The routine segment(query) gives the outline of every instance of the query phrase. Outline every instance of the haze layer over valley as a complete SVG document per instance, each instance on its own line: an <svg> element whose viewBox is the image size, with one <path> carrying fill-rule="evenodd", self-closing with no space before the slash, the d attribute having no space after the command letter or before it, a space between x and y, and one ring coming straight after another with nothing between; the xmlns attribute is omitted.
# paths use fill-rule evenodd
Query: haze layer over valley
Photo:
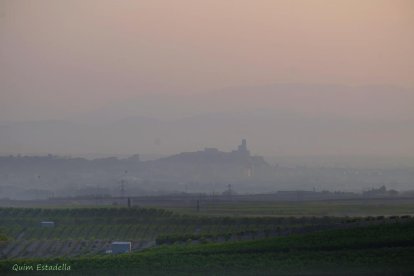
<svg viewBox="0 0 414 276"><path fill-rule="evenodd" d="M280 85L228 89L206 95L172 96L156 94L138 96L127 101L121 101L87 113L82 113L65 118L36 121L4 122L0 123L0 148L2 154L51 154L94 157L99 156L141 154L145 155L164 156L183 151L192 151L204 146L228 148L242 137L248 138L256 153L267 156L337 156L375 157L395 159L413 157L414 123L412 108L414 94L412 90L385 86L369 86L359 87L332 85L278 84ZM248 95L255 95L257 100L252 100Z"/></svg>
<svg viewBox="0 0 414 276"><path fill-rule="evenodd" d="M225 192L230 184L240 183L236 189L241 193L275 192L282 189L363 191L386 186L390 189L407 190L411 188L414 163L414 70L413 2L409 1L322 1L210 1L202 3L186 0L168 2L155 0L147 2L83 0L64 1L42 0L34 2L2 0L0 6L0 149L3 165L0 171L3 196L25 197L32 188L56 193L76 189L109 189L99 193L116 195L121 180L128 175L128 185L135 186L137 194L173 192ZM162 168L158 160L185 152L203 152L204 148L215 148L222 152L232 152L242 139L247 139L252 156L263 156L263 173L238 174L247 167L227 169L219 164L201 169L176 167Z"/></svg>

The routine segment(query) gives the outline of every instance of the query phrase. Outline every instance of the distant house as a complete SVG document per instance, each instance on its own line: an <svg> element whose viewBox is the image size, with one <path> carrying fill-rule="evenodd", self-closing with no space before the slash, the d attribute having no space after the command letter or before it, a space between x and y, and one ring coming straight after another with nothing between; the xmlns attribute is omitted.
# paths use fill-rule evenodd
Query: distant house
<svg viewBox="0 0 414 276"><path fill-rule="evenodd" d="M114 254L127 253L131 252L131 242L112 242L112 253Z"/></svg>
<svg viewBox="0 0 414 276"><path fill-rule="evenodd" d="M41 221L40 224L41 227L47 228L51 228L55 227L55 222L51 221Z"/></svg>

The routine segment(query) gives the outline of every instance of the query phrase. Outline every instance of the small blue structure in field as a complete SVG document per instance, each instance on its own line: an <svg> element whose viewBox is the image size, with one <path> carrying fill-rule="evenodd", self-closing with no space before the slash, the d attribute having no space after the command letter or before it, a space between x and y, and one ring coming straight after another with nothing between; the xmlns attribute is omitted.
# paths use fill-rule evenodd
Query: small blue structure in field
<svg viewBox="0 0 414 276"><path fill-rule="evenodd" d="M51 228L55 227L55 223L52 221L41 221L40 223L41 227L47 228Z"/></svg>
<svg viewBox="0 0 414 276"><path fill-rule="evenodd" d="M131 242L112 242L112 254L128 253L131 252Z"/></svg>

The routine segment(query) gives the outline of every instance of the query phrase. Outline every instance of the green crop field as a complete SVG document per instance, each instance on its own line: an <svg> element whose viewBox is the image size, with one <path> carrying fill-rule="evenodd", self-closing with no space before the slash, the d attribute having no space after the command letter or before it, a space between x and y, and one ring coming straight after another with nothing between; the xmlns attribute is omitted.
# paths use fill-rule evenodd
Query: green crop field
<svg viewBox="0 0 414 276"><path fill-rule="evenodd" d="M321 216L339 217L350 216L354 217L375 216L414 215L414 198L364 198L321 200L280 200L262 199L258 196L243 196L219 199L211 196L174 196L146 197L130 198L134 207L165 209L178 214L182 214L202 216L237 217L283 217L292 216L296 217L307 216ZM0 206L12 206L20 208L67 209L95 209L122 206L126 207L127 203L126 199L112 199L99 198L95 199L52 199L44 201L19 201L5 202L0 200ZM197 210L197 200L200 204Z"/></svg>
<svg viewBox="0 0 414 276"><path fill-rule="evenodd" d="M246 241L218 244L181 245L163 246L136 253L113 256L71 258L67 259L40 259L6 260L0 261L0 272L9 273L13 264L59 263L64 262L71 266L71 270L74 274L78 273L112 275L119 273L123 275L253 275L272 275L276 274L307 275L333 274L342 275L412 275L414 271L414 222L407 222L359 227L350 229L328 230L314 233L266 239L254 241Z"/></svg>
<svg viewBox="0 0 414 276"><path fill-rule="evenodd" d="M16 258L62 256L63 257L90 254L101 254L110 248L111 241L118 240L133 241L133 250L139 250L157 243L165 243L184 242L188 240L228 241L235 240L254 239L272 236L285 235L296 232L307 232L338 227L344 227L358 223L379 223L388 221L383 217L378 219L353 221L351 218L321 217L212 217L178 214L162 209L132 208L81 208L61 209L19 208L0 208L0 231L10 239L0 252L1 258ZM56 225L51 228L45 228L40 225L40 221L53 221Z"/></svg>
<svg viewBox="0 0 414 276"><path fill-rule="evenodd" d="M414 215L414 199L399 200L387 199L353 199L351 200L335 200L313 201L227 201L223 202L219 201L200 201L200 208L198 212L195 207L196 203L190 204L166 203L161 206L164 208L176 212L186 214L194 214L212 216L313 216L378 216L383 215L387 216L398 215ZM157 204L147 203L147 206L156 207Z"/></svg>
<svg viewBox="0 0 414 276"><path fill-rule="evenodd" d="M0 208L0 272L10 272L10 265L19 264L64 262L81 272L103 269L111 275L116 274L116 269L129 270L133 273L154 274L174 273L192 275L192 273L207 274L211 271L217 274L261 274L281 272L297 273L316 272L335 272L336 266L346 271L377 271L388 266L388 271L408 271L412 268L407 264L412 260L414 239L414 219L411 215L375 216L272 216L211 215L196 213L174 212L170 210L153 208L139 208L101 207L99 208ZM132 245L132 253L120 256L106 254L113 241L130 241ZM244 210L251 208L256 212L261 209L260 205L246 204L242 202L238 206ZM54 221L54 227L41 227L41 221ZM307 206L316 203L306 202ZM227 210L221 214L230 214Z"/></svg>

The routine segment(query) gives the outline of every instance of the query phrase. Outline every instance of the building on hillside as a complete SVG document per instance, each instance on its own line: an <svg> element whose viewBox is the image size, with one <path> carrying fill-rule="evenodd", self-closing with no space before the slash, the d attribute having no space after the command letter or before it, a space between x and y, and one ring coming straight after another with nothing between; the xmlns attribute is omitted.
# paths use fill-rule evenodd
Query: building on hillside
<svg viewBox="0 0 414 276"><path fill-rule="evenodd" d="M116 254L127 253L131 252L131 242L123 242L115 241L117 242L112 242L112 244L111 248L112 254Z"/></svg>
<svg viewBox="0 0 414 276"><path fill-rule="evenodd" d="M40 224L41 227L47 228L51 228L55 227L55 222L51 221L41 221Z"/></svg>

